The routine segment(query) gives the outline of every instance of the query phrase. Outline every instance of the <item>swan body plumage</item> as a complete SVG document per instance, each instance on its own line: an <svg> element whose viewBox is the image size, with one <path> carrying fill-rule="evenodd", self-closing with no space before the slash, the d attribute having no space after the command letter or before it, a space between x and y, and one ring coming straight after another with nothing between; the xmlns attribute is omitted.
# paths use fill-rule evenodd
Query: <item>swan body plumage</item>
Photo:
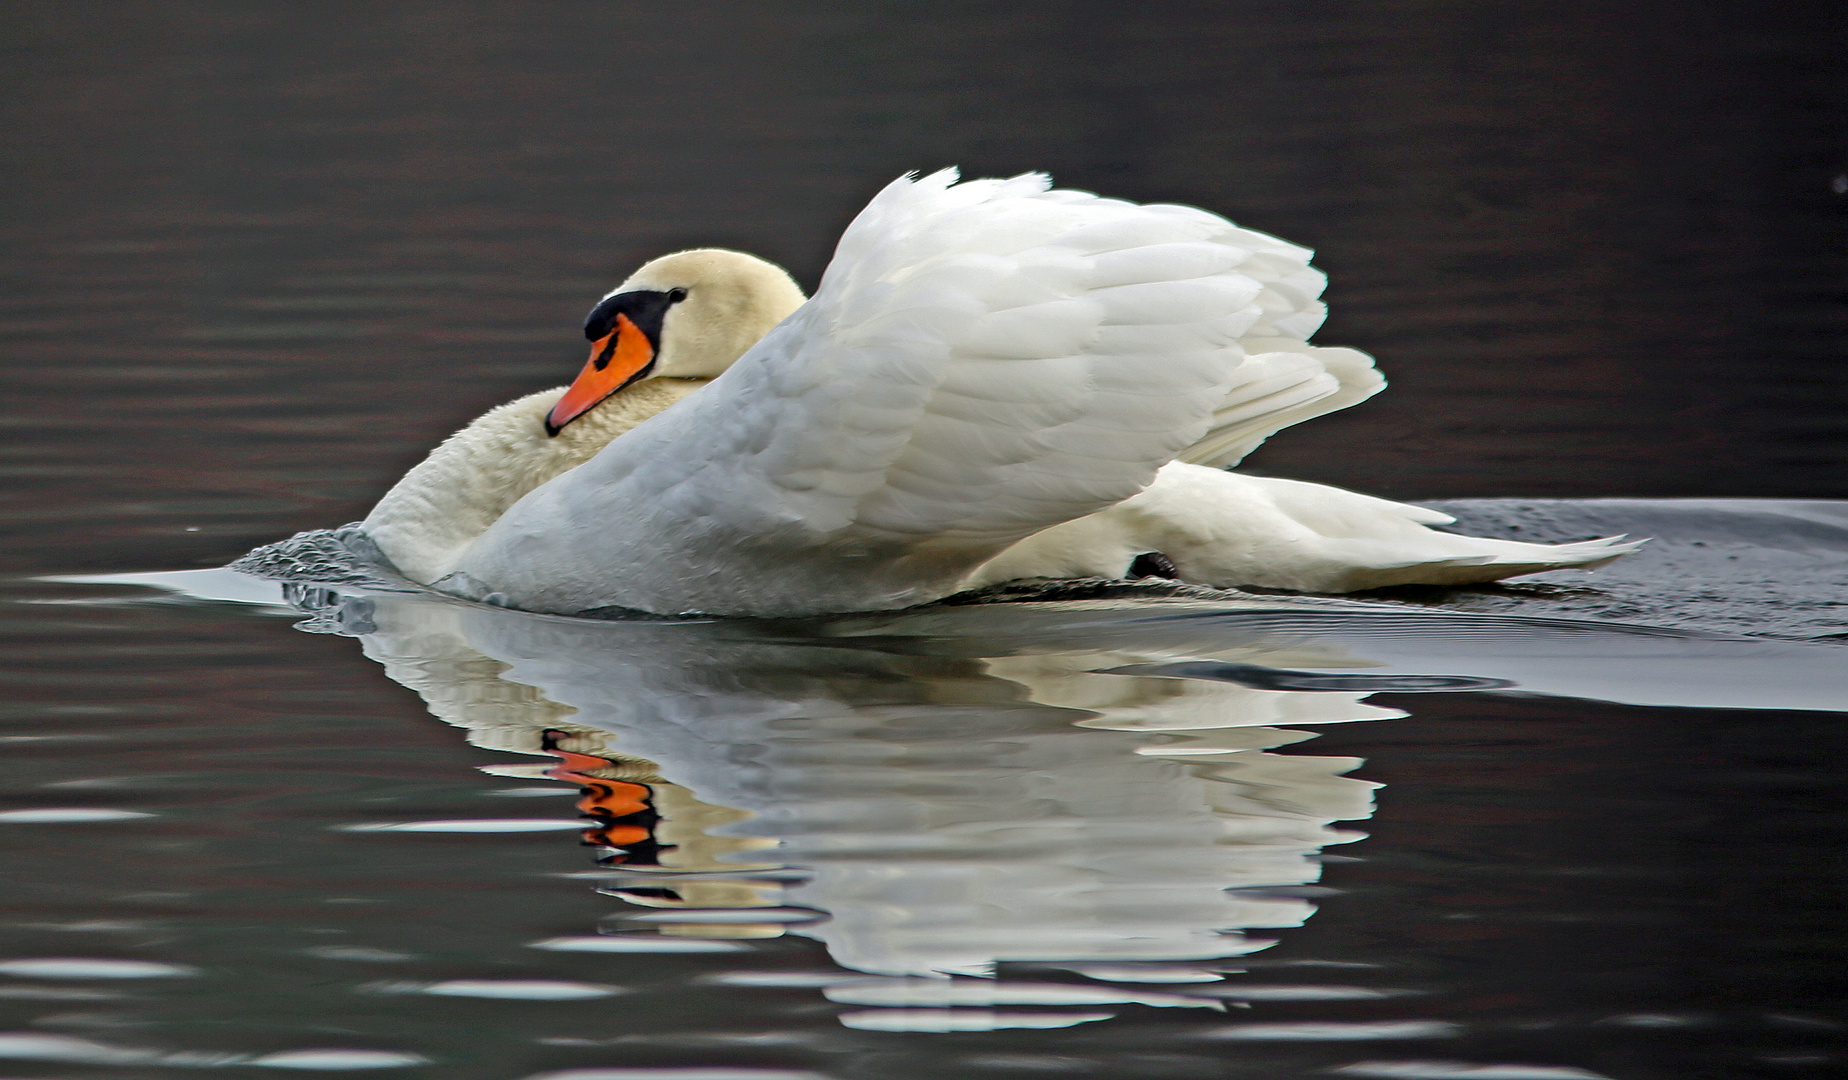
<svg viewBox="0 0 1848 1080"><path fill-rule="evenodd" d="M1639 543L1607 539L1553 545L1464 536L1431 529L1455 520L1442 512L1313 483L1248 475L1176 462L1162 468L1148 489L1105 510L1043 530L981 566L967 581L970 588L1025 578L1124 577L1142 554L1159 551L1169 562L1176 580L1225 588L1248 586L1318 593L1343 593L1411 584L1456 585L1489 581L1563 567L1595 568L1635 549Z"/></svg>
<svg viewBox="0 0 1848 1080"><path fill-rule="evenodd" d="M548 439L543 420L567 389L561 386L530 394L493 409L444 441L387 493L368 515L362 527L401 572L419 582L432 583L453 572L470 545L526 493L589 460L611 441L697 389L705 380L657 378L641 381Z"/></svg>
<svg viewBox="0 0 1848 1080"><path fill-rule="evenodd" d="M1456 583L1610 560L1632 547L1609 540L1550 547L1432 532L1444 515L1333 488L1222 472L1280 428L1363 400L1385 384L1364 353L1306 344L1325 314L1309 252L1190 207L1143 206L1052 188L1041 175L957 183L948 171L889 184L848 227L814 297L807 300L781 270L737 252L689 251L651 262L598 305L586 333L597 343L578 383L502 405L451 438L393 488L363 523L366 532L402 572L436 588L520 608L568 614L608 606L664 613L790 615L909 606L982 584L1023 577L1124 576L1140 553L1162 552L1185 581L1337 592L1411 582Z"/></svg>

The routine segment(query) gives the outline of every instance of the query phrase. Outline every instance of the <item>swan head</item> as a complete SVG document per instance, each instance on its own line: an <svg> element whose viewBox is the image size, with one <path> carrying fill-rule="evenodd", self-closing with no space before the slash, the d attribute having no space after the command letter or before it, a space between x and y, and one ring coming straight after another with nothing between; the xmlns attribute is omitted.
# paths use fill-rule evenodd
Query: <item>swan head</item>
<svg viewBox="0 0 1848 1080"><path fill-rule="evenodd" d="M802 305L806 297L782 268L745 253L719 249L697 249L667 255L648 262L596 305L587 318L584 332L593 345L586 365L545 419L550 436L618 391L644 378L707 379L721 374L766 333Z"/></svg>

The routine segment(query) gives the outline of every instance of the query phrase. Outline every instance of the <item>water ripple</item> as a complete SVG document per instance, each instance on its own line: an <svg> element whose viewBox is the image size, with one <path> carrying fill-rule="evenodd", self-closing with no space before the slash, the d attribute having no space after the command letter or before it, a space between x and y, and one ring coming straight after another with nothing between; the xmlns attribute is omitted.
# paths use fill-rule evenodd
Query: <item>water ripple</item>
<svg viewBox="0 0 1848 1080"><path fill-rule="evenodd" d="M201 974L197 968L149 961L81 958L35 958L0 961L0 974L36 978L65 979L127 979L193 977Z"/></svg>
<svg viewBox="0 0 1848 1080"><path fill-rule="evenodd" d="M159 816L151 813L107 808L54 807L50 808L31 808L0 812L0 823L17 824L69 823L81 823L115 821L149 818Z"/></svg>
<svg viewBox="0 0 1848 1080"><path fill-rule="evenodd" d="M944 1008L881 1009L844 1013L837 1018L842 1025L850 1029L891 1032L975 1032L1011 1029L1057 1029L1112 1019L1116 1014L1108 1012L1070 1012L1048 1013L1006 1012L982 1009Z"/></svg>
<svg viewBox="0 0 1848 1080"><path fill-rule="evenodd" d="M586 823L580 820L550 819L453 819L441 820L353 824L337 827L340 831L357 832L459 833L516 833L583 829Z"/></svg>

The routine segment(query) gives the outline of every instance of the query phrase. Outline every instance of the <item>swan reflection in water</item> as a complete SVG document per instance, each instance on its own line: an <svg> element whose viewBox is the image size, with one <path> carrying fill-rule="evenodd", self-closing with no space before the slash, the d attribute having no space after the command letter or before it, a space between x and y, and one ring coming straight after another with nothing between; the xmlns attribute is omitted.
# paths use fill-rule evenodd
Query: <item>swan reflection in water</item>
<svg viewBox="0 0 1848 1080"><path fill-rule="evenodd" d="M602 623L538 616L411 594L355 594L295 589L315 628L357 636L366 654L478 747L550 757L549 763L486 767L493 774L578 784L587 842L599 848L601 889L635 906L599 927L605 935L734 940L797 934L820 941L840 966L878 979L841 976L825 990L837 1002L877 1007L843 1016L852 1026L906 1030L1076 1023L1108 1013L993 1014L992 1005L1144 1003L1223 1008L1217 997L1134 989L990 981L998 962L1036 962L1119 984L1215 982L1217 963L1273 944L1252 932L1301 925L1316 909L1300 893L1320 877L1320 850L1365 836L1335 824L1370 817L1376 784L1349 775L1360 759L1277 751L1316 737L1306 726L1385 719L1405 714L1363 702L1368 691L1264 687L1296 669L1367 666L1300 635L1264 633L1219 649L1085 647L1055 618L1042 626L1031 617L1057 605L1003 605L811 624L797 633L735 621ZM1213 678L1123 673L1207 662ZM1063 609L1068 616L1121 618L1080 604Z"/></svg>
<svg viewBox="0 0 1848 1080"><path fill-rule="evenodd" d="M1710 703L1756 694L1760 707L1819 708L1841 689L1816 683L1814 648L1602 626L1280 605L1161 601L986 604L775 624L735 620L603 622L536 615L415 593L368 593L289 585L290 599L313 615L304 628L357 636L366 654L478 747L546 757L545 763L485 767L488 773L577 784L602 890L632 905L598 927L604 938L566 939L554 947L638 951L756 939L792 934L819 940L847 974L814 980L854 1027L904 1031L1061 1026L1109 1017L1109 1011L997 1012L995 1006L1145 1004L1223 1008L1210 984L1226 961L1272 944L1265 934L1311 917L1323 848L1365 838L1348 826L1372 816L1374 783L1352 775L1361 759L1305 753L1315 725L1392 719L1406 714L1364 700L1378 690L1491 690L1517 686L1495 674L1518 671L1519 690L1661 704ZM998 963L1065 969L1091 983L993 981Z"/></svg>

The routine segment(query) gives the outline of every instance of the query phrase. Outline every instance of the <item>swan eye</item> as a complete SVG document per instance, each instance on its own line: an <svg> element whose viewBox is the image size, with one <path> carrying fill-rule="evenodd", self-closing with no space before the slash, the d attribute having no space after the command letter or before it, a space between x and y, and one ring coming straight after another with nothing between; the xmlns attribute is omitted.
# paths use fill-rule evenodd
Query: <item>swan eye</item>
<svg viewBox="0 0 1848 1080"><path fill-rule="evenodd" d="M678 303L685 300L688 295L688 289L676 287L668 291L667 296L669 303Z"/></svg>

